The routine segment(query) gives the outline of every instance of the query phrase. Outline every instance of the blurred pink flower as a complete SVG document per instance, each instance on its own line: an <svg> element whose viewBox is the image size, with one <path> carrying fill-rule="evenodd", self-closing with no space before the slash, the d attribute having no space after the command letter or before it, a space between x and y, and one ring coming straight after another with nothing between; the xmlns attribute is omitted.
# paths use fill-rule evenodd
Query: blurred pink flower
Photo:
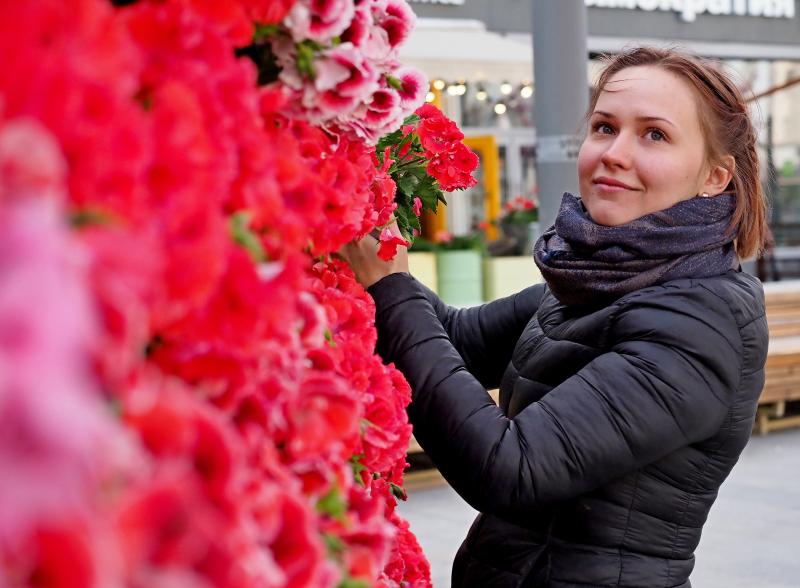
<svg viewBox="0 0 800 588"><path fill-rule="evenodd" d="M414 213L418 218L421 214L422 208L422 202L420 198L419 197L415 197L413 203L413 209Z"/></svg>
<svg viewBox="0 0 800 588"><path fill-rule="evenodd" d="M0 472L14 473L0 476L0 546L21 538L41 520L70 515L88 504L90 493L103 464L96 459L97 444L112 448L106 455L113 459L114 448L121 448L97 383L91 372L91 347L97 335L96 320L86 277L86 263L76 241L69 234L59 202L64 199L66 163L53 136L35 122L16 119L0 127L0 311L0 443Z"/></svg>
<svg viewBox="0 0 800 588"><path fill-rule="evenodd" d="M315 62L316 75L312 91L305 91L304 102L305 107L317 107L324 115L333 116L347 113L369 97L378 87L378 72L360 51L350 43L344 43L338 46L322 52Z"/></svg>
<svg viewBox="0 0 800 588"><path fill-rule="evenodd" d="M95 320L79 253L62 223L60 211L53 200L30 199L4 205L0 210L0 340L0 423L0 471L14 474L0 476L0 544L17 538L37 520L56 518L87 505L102 465L96 460L98 444L114 448L116 437L99 389L91 374L90 355L92 341L96 335Z"/></svg>
<svg viewBox="0 0 800 588"><path fill-rule="evenodd" d="M406 0L387 0L385 10L382 18L379 23L386 32L390 47L395 48L404 43L413 29L416 21L416 17Z"/></svg>
<svg viewBox="0 0 800 588"><path fill-rule="evenodd" d="M368 40L371 26L373 21L371 10L368 2L364 2L356 7L354 15L348 27L341 36L341 42L350 42L359 47Z"/></svg>
<svg viewBox="0 0 800 588"><path fill-rule="evenodd" d="M355 12L354 0L298 0L290 11L284 22L296 42L310 39L319 43L327 43L344 32L350 24Z"/></svg>
<svg viewBox="0 0 800 588"><path fill-rule="evenodd" d="M398 91L401 100L402 108L410 110L414 110L423 104L426 95L428 90L428 81L425 75L421 72L413 68L403 68L398 70L393 74L395 78L399 80L401 86Z"/></svg>
<svg viewBox="0 0 800 588"><path fill-rule="evenodd" d="M4 123L0 132L0 203L12 199L36 197L59 201L65 198L66 164L56 141L43 125L34 119L23 119L19 118Z"/></svg>

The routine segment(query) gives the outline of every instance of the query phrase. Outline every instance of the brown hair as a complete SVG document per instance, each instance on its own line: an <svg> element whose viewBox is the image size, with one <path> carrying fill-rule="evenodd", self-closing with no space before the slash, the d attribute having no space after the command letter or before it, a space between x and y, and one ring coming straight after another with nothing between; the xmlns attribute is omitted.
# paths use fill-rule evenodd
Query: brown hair
<svg viewBox="0 0 800 588"><path fill-rule="evenodd" d="M748 257L760 251L763 247L767 230L765 200L760 181L759 162L756 146L756 134L742 94L727 74L711 63L674 49L638 47L607 58L607 64L591 93L587 117L593 112L599 97L612 76L627 68L641 66L657 66L675 74L689 83L698 96L701 128L706 139L706 160L713 165L725 165L723 158L730 154L735 162L731 181L725 190L736 194L736 205L731 224L731 231L735 233L735 246L739 257Z"/></svg>

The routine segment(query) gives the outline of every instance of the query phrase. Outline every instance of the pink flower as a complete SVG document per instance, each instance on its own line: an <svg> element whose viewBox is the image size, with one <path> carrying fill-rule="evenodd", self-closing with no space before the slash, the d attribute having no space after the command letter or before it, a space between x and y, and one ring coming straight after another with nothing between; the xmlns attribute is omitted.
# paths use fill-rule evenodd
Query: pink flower
<svg viewBox="0 0 800 588"><path fill-rule="evenodd" d="M449 242L453 240L453 235L449 232L445 230L438 230L435 235L435 242L441 242L445 243Z"/></svg>
<svg viewBox="0 0 800 588"><path fill-rule="evenodd" d="M369 38L370 28L372 24L372 14L368 2L364 2L356 7L354 15L347 30L341 35L341 42L349 42L358 47L362 46Z"/></svg>
<svg viewBox="0 0 800 588"><path fill-rule="evenodd" d="M389 0L386 4L385 15L380 21L380 25L386 32L389 44L393 49L405 42L415 25L416 17L406 0Z"/></svg>
<svg viewBox="0 0 800 588"><path fill-rule="evenodd" d="M399 47L406 39L413 28L415 21L415 16L405 0L373 0L369 1L373 25L369 28L369 33L364 45L365 50L372 60L382 65L396 64Z"/></svg>
<svg viewBox="0 0 800 588"><path fill-rule="evenodd" d="M415 109L423 104L428 88L428 81L424 74L413 68L403 68L395 72L394 75L400 82L400 87L398 90L403 108L410 111Z"/></svg>
<svg viewBox="0 0 800 588"><path fill-rule="evenodd" d="M304 105L309 108L316 107L327 117L333 117L347 113L373 93L378 88L378 73L362 53L350 43L344 43L336 47L323 51L315 62L316 75L311 91L306 91L304 98Z"/></svg>
<svg viewBox="0 0 800 588"><path fill-rule="evenodd" d="M15 119L4 124L0 133L0 202L12 198L44 198L56 201L62 201L65 195L64 184L66 180L67 166L58 144L53 136L36 119Z"/></svg>
<svg viewBox="0 0 800 588"><path fill-rule="evenodd" d="M348 28L355 13L354 0L298 0L290 11L284 22L297 43L308 39L324 44L328 43L335 37L340 35Z"/></svg>
<svg viewBox="0 0 800 588"><path fill-rule="evenodd" d="M415 197L413 201L413 211L414 213L418 218L421 214L422 206L422 202L420 198L419 197Z"/></svg>
<svg viewBox="0 0 800 588"><path fill-rule="evenodd" d="M385 261L391 260L397 253L397 246L409 247L412 244L394 233L388 228L384 228L380 235L380 247L378 253L378 257Z"/></svg>
<svg viewBox="0 0 800 588"><path fill-rule="evenodd" d="M80 252L68 234L55 202L39 198L6 203L0 209L0 341L0 419L4 428L0 441L0 523L0 545L19 537L38 520L62 517L91 503L93 487L120 439L112 427L98 384L91 375L91 347L98 332ZM102 446L105 454L100 460L96 449Z"/></svg>

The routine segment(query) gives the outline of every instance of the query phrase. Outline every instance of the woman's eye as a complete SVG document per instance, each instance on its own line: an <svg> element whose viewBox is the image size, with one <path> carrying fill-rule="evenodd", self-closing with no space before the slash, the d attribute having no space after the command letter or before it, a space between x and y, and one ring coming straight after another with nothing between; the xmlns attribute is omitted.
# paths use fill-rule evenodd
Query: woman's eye
<svg viewBox="0 0 800 588"><path fill-rule="evenodd" d="M654 141L661 141L667 139L663 132L657 129L650 129L647 133L648 138Z"/></svg>
<svg viewBox="0 0 800 588"><path fill-rule="evenodd" d="M594 129L595 127L595 132L602 134L613 134L613 128L607 123L602 122L600 123L596 123Z"/></svg>

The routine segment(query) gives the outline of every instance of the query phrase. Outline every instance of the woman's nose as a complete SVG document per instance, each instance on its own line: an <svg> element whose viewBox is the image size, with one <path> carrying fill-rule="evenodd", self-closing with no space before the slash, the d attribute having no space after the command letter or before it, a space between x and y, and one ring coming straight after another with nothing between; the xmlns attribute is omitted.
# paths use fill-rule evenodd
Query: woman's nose
<svg viewBox="0 0 800 588"><path fill-rule="evenodd" d="M632 139L622 134L615 136L612 142L608 142L601 158L602 162L608 167L616 167L626 169L631 166L633 155L633 143Z"/></svg>

